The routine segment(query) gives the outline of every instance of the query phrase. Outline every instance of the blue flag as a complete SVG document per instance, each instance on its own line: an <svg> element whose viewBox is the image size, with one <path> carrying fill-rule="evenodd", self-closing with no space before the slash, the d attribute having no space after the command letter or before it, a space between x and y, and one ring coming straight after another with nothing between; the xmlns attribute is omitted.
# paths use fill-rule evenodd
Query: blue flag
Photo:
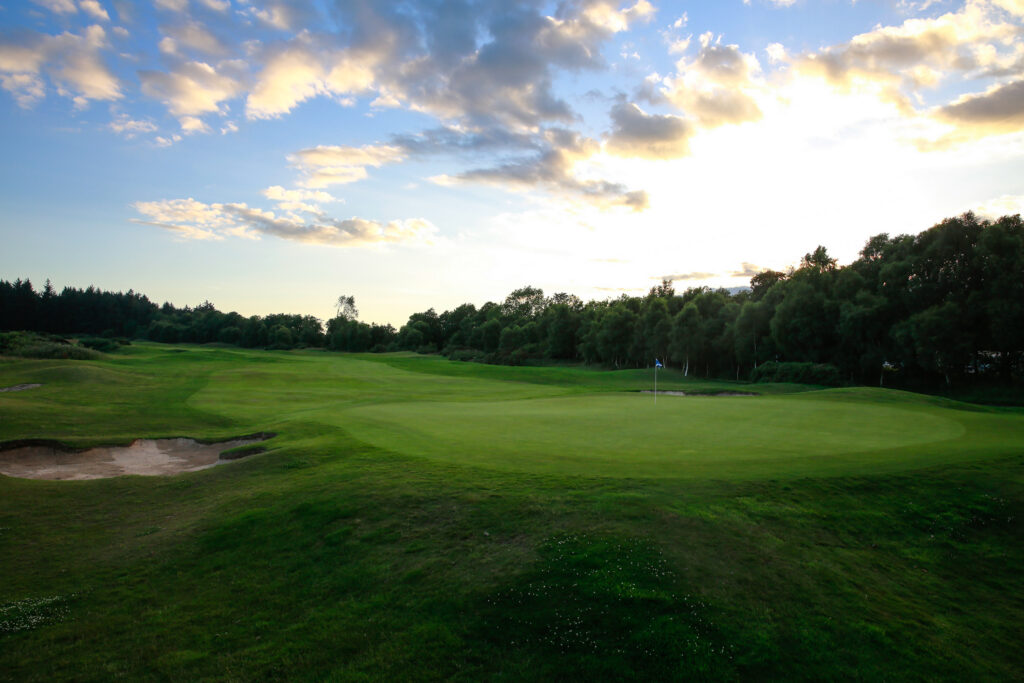
<svg viewBox="0 0 1024 683"><path fill-rule="evenodd" d="M664 366L663 365L658 359L655 359L655 366L656 368L660 368Z"/></svg>

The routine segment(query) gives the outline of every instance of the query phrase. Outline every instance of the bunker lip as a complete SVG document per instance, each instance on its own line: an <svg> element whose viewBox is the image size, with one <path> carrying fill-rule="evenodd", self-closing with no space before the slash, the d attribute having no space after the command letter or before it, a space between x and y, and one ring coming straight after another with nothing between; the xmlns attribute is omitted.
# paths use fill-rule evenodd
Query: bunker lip
<svg viewBox="0 0 1024 683"><path fill-rule="evenodd" d="M29 383L25 384L21 384L5 387L0 387L0 393L11 392L17 392L41 387L43 385L39 383Z"/></svg>
<svg viewBox="0 0 1024 683"><path fill-rule="evenodd" d="M166 475L199 470L265 451L264 447L244 448L272 438L276 434L261 432L224 441L199 440L185 437L158 439L137 439L126 445L111 445L87 448L74 448L55 440L39 439L24 439L0 443L0 474L13 477L56 480L73 480L105 478L130 474L149 476ZM224 453L237 448L240 452Z"/></svg>
<svg viewBox="0 0 1024 683"><path fill-rule="evenodd" d="M747 396L759 396L759 394L748 392L734 392L730 391L712 392L687 392L672 390L658 390L657 395L701 397L708 397ZM639 393L654 394L654 390L640 390Z"/></svg>

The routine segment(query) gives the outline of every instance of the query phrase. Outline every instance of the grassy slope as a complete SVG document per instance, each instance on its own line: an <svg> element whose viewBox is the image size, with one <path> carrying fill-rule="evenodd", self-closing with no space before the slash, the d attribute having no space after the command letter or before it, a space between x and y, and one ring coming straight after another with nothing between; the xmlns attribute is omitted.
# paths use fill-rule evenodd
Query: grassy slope
<svg viewBox="0 0 1024 683"><path fill-rule="evenodd" d="M44 436L79 443L179 434L210 438L262 430L279 431L272 452L211 470L168 478L129 477L89 482L0 481L0 679L108 678L334 679L604 677L788 678L1011 679L1024 667L1019 643L1024 635L1024 449L1017 440L1020 411L958 410L959 405L888 392L829 392L749 401L808 402L811 410L863 404L885 418L886 405L926 420L964 424L970 439L949 452L971 449L969 462L926 467L936 444L905 445L900 454L916 458L913 471L858 476L739 480L614 478L562 471L512 471L404 456L358 440L345 428L364 411L429 411L436 401L501 417L487 406L579 405L583 392L632 388L629 373L592 373L575 369L495 368L406 357L359 359L322 354L277 354L191 348L181 354L153 345L104 362L0 361L0 386L43 381L44 388L0 396L0 439Z"/></svg>

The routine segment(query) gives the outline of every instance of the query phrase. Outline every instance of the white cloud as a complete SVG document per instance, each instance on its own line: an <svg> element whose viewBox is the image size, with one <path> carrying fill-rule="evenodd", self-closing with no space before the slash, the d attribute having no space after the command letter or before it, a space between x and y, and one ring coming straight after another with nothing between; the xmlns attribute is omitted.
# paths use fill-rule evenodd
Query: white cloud
<svg viewBox="0 0 1024 683"><path fill-rule="evenodd" d="M58 93L73 98L78 107L84 106L91 100L116 100L122 98L121 83L102 61L100 53L107 45L105 29L98 25L92 25L85 28L80 36L67 32L54 36L33 34L20 38L20 42L0 42L0 76L4 76L3 87L13 93L21 106L29 106L46 92L38 75L44 69L58 88Z"/></svg>
<svg viewBox="0 0 1024 683"><path fill-rule="evenodd" d="M243 90L242 84L228 76L219 73L211 66L203 62L193 61L178 66L176 70L169 73L164 72L144 71L139 73L143 93L164 102L174 116L191 116L220 111L222 102L238 96Z"/></svg>
<svg viewBox="0 0 1024 683"><path fill-rule="evenodd" d="M707 128L758 120L762 115L754 95L762 88L759 78L760 65L754 55L742 53L736 45L720 45L710 32L700 35L701 50L694 59L682 58L677 64L677 75L667 81L666 87L662 88L662 94L686 114L696 120L703 127Z"/></svg>
<svg viewBox="0 0 1024 683"><path fill-rule="evenodd" d="M985 0L968 0L961 10L929 19L910 19L898 26L883 26L855 36L848 42L819 51L794 57L793 62L801 74L823 77L834 86L846 91L868 90L899 104L908 115L914 112L915 97L919 91L936 87L953 74L976 74L987 69L1000 69L1018 58L1016 46L1020 45L1021 31L1019 26L1004 21Z"/></svg>
<svg viewBox="0 0 1024 683"><path fill-rule="evenodd" d="M335 202L337 199L325 191L297 189L299 190L288 190L280 186L271 186L260 192L269 199L277 201L310 201L322 203L325 202Z"/></svg>
<svg viewBox="0 0 1024 683"><path fill-rule="evenodd" d="M387 245L422 246L432 244L437 236L437 228L428 221L421 218L391 221L386 223L355 217L340 220L319 213L312 222L293 216L283 216L241 203L224 203L206 204L190 199L137 202L132 206L146 219L134 219L138 223L152 225L173 231L183 238L205 240L221 240L228 236L251 237L266 235L303 243L330 246L357 248Z"/></svg>
<svg viewBox="0 0 1024 683"><path fill-rule="evenodd" d="M161 53L168 55L176 55L178 51L176 41L172 38L168 36L164 36L158 43L158 48Z"/></svg>
<svg viewBox="0 0 1024 683"><path fill-rule="evenodd" d="M62 14L70 14L78 12L73 0L33 0L34 3L47 9L55 13Z"/></svg>
<svg viewBox="0 0 1024 683"><path fill-rule="evenodd" d="M374 85L374 56L365 54L358 56L346 51L323 52L311 46L293 45L269 53L248 97L246 105L247 116L252 119L273 118L289 112L302 101L321 95L333 94L340 97L353 93L367 92Z"/></svg>
<svg viewBox="0 0 1024 683"><path fill-rule="evenodd" d="M30 73L0 74L0 87L12 94L19 106L23 108L30 108L37 102L45 97L45 87L41 79Z"/></svg>
<svg viewBox="0 0 1024 683"><path fill-rule="evenodd" d="M252 119L273 118L289 112L297 104L305 100L329 92L323 80L326 75L324 67L311 51L301 48L291 48L274 53L266 60L254 86L248 96L246 104L247 116Z"/></svg>
<svg viewBox="0 0 1024 683"><path fill-rule="evenodd" d="M360 147L322 146L301 150L289 156L289 160L304 173L305 177L301 184L308 188L321 188L336 184L345 184L364 179L367 175L366 167L378 167L403 160L407 154L400 147L383 145L368 145Z"/></svg>
<svg viewBox="0 0 1024 683"><path fill-rule="evenodd" d="M990 200L979 205L974 209L976 213L989 218L996 219L1008 215L1024 214L1024 195L1001 195L1003 196Z"/></svg>
<svg viewBox="0 0 1024 683"><path fill-rule="evenodd" d="M199 133L207 133L211 131L208 126L201 118L193 116L184 116L179 118L179 122L183 134L188 135Z"/></svg>
<svg viewBox="0 0 1024 683"><path fill-rule="evenodd" d="M280 186L272 186L260 192L267 198L275 201L278 208L283 211L312 213L318 215L322 213L321 208L316 204L339 201L327 192L315 190L287 190Z"/></svg>
<svg viewBox="0 0 1024 683"><path fill-rule="evenodd" d="M219 39L203 26L195 21L188 21L183 23L160 27L161 31L168 36L164 40L173 39L175 45L181 45L211 55L219 56L226 53L226 49ZM172 54L176 49L168 51Z"/></svg>
<svg viewBox="0 0 1024 683"><path fill-rule="evenodd" d="M182 12L186 10L188 5L188 0L154 0L154 5L159 9L161 9L176 12Z"/></svg>
<svg viewBox="0 0 1024 683"><path fill-rule="evenodd" d="M107 12L97 0L80 0L80 6L83 11L91 16L95 19L101 21L109 21L110 19L109 15Z"/></svg>
<svg viewBox="0 0 1024 683"><path fill-rule="evenodd" d="M783 45L779 43L771 43L764 49L771 63L776 64L785 61L786 57L786 51Z"/></svg>
<svg viewBox="0 0 1024 683"><path fill-rule="evenodd" d="M157 147L168 147L177 142L182 141L182 136L178 134L174 134L169 137L159 136L155 137L154 141Z"/></svg>
<svg viewBox="0 0 1024 683"><path fill-rule="evenodd" d="M994 4L1012 14L1019 16L1024 16L1024 0L992 0Z"/></svg>
<svg viewBox="0 0 1024 683"><path fill-rule="evenodd" d="M225 12L230 8L230 4L229 0L198 0L201 4L210 9L219 12Z"/></svg>
<svg viewBox="0 0 1024 683"><path fill-rule="evenodd" d="M128 114L120 113L107 125L111 130L129 139L134 137L139 134L154 132L157 130L157 126L152 122L148 120L138 120L132 119Z"/></svg>

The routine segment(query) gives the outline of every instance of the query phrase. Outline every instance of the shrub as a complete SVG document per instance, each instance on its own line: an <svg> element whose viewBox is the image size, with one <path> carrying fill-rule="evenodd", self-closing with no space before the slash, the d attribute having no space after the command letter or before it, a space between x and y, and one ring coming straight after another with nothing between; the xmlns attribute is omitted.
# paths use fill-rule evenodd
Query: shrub
<svg viewBox="0 0 1024 683"><path fill-rule="evenodd" d="M750 381L759 383L774 382L786 382L832 386L837 386L841 384L840 374L837 368L830 364L820 364L805 362L781 362L770 361L763 363L753 370L750 376Z"/></svg>
<svg viewBox="0 0 1024 683"><path fill-rule="evenodd" d="M19 348L13 355L27 358L50 359L96 360L102 357L99 352L85 347L49 342L42 342Z"/></svg>
<svg viewBox="0 0 1024 683"><path fill-rule="evenodd" d="M485 358L485 353L475 349L464 348L452 350L448 353L448 358L453 361L470 362L484 362Z"/></svg>
<svg viewBox="0 0 1024 683"><path fill-rule="evenodd" d="M110 339L99 337L84 337L79 339L79 344L87 348L106 353L110 353L119 350L120 344L114 339Z"/></svg>

